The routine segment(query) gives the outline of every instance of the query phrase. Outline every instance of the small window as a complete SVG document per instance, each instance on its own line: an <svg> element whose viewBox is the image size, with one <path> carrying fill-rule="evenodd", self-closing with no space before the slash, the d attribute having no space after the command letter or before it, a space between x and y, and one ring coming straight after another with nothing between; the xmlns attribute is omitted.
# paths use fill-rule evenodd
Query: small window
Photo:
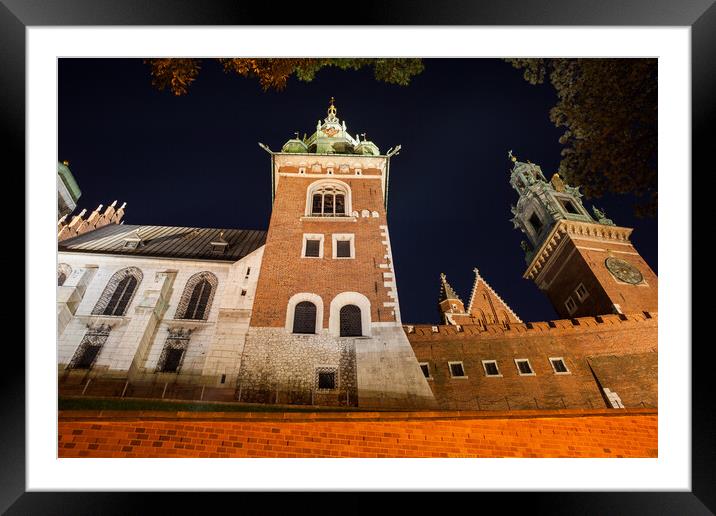
<svg viewBox="0 0 716 516"><path fill-rule="evenodd" d="M320 240L314 239L306 240L305 257L320 257Z"/></svg>
<svg viewBox="0 0 716 516"><path fill-rule="evenodd" d="M242 289L241 292L241 296L246 296L247 292L247 290L246 289Z"/></svg>
<svg viewBox="0 0 716 516"><path fill-rule="evenodd" d="M316 330L316 317L317 311L316 306L314 303L307 301L302 301L296 305L294 310L293 333L298 334L314 334Z"/></svg>
<svg viewBox="0 0 716 516"><path fill-rule="evenodd" d="M352 234L332 234L333 252L333 259L351 259L355 258L354 235Z"/></svg>
<svg viewBox="0 0 716 516"><path fill-rule="evenodd" d="M90 369L94 362L101 349L101 345L87 345L84 349L79 357L76 361L74 365L74 369Z"/></svg>
<svg viewBox="0 0 716 516"><path fill-rule="evenodd" d="M569 314L571 314L575 312L577 308L576 302L575 302L571 296L570 295L565 302L565 306Z"/></svg>
<svg viewBox="0 0 716 516"><path fill-rule="evenodd" d="M126 249L135 249L138 247L139 241L135 240L127 240L126 242L125 240L124 247Z"/></svg>
<svg viewBox="0 0 716 516"><path fill-rule="evenodd" d="M337 242L336 258L350 258L351 256L350 241L345 240L341 240Z"/></svg>
<svg viewBox="0 0 716 516"><path fill-rule="evenodd" d="M449 369L452 377L455 378L459 378L466 377L464 370L463 363L461 362L448 362Z"/></svg>
<svg viewBox="0 0 716 516"><path fill-rule="evenodd" d="M527 375L536 375L532 369L528 359L514 359L517 366L519 374L522 376Z"/></svg>
<svg viewBox="0 0 716 516"><path fill-rule="evenodd" d="M250 276L251 268L252 267L247 267L246 274L246 278L248 278Z"/></svg>
<svg viewBox="0 0 716 516"><path fill-rule="evenodd" d="M555 374L569 374L569 370L567 368L563 358L559 357L553 357L549 359Z"/></svg>
<svg viewBox="0 0 716 516"><path fill-rule="evenodd" d="M532 226L534 229L535 233L539 234L541 230L543 225L542 222L536 213L533 213L530 218L529 221Z"/></svg>
<svg viewBox="0 0 716 516"><path fill-rule="evenodd" d="M67 278L66 274L63 272L59 272L57 276L57 286L62 286L65 282Z"/></svg>
<svg viewBox="0 0 716 516"><path fill-rule="evenodd" d="M179 348L173 348L173 347L166 350L166 356L161 368L160 367L160 372L176 373L179 369L183 355L184 355L184 350Z"/></svg>
<svg viewBox="0 0 716 516"><path fill-rule="evenodd" d="M577 297L580 301L582 301L587 298L589 294L583 284L580 283L576 289L575 288L575 293Z"/></svg>
<svg viewBox="0 0 716 516"><path fill-rule="evenodd" d="M317 381L318 385L318 389L331 390L336 388L336 371L318 371L318 376Z"/></svg>
<svg viewBox="0 0 716 516"><path fill-rule="evenodd" d="M491 376L498 377L502 376L499 371L498 366L496 361L492 360L488 360L486 361L482 361L483 366L486 376Z"/></svg>
<svg viewBox="0 0 716 516"><path fill-rule="evenodd" d="M425 378L431 378L430 373L429 363L421 363L419 364Z"/></svg>
<svg viewBox="0 0 716 516"><path fill-rule="evenodd" d="M339 312L340 330L340 337L351 337L362 336L362 318L361 309L355 305L350 304L342 307Z"/></svg>
<svg viewBox="0 0 716 516"><path fill-rule="evenodd" d="M322 234L304 234L303 239L301 255L302 258L323 258L323 240L324 238Z"/></svg>
<svg viewBox="0 0 716 516"><path fill-rule="evenodd" d="M579 212L574 204L571 200L567 199L560 199L560 201L566 212L572 214L579 214Z"/></svg>

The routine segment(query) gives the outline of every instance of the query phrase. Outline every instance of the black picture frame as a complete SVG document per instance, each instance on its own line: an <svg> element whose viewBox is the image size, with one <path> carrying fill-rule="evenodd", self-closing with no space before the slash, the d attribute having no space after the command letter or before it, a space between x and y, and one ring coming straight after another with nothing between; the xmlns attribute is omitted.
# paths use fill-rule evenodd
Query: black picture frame
<svg viewBox="0 0 716 516"><path fill-rule="evenodd" d="M356 24L379 25L465 25L686 26L691 27L692 63L692 169L713 170L705 155L713 144L708 124L716 106L716 8L713 0L601 0L553 0L449 1L435 2L426 0L365 2L351 14L339 14L338 8L278 9L271 3L223 0L123 0L0 0L0 74L2 89L0 113L5 162L9 156L18 170L25 170L25 31L29 26L98 25L317 25ZM486 496L504 504L509 496L509 511L522 508L554 514L709 514L716 511L716 423L711 395L708 346L691 347L692 359L692 487L691 492L660 492L560 493L557 499L554 493L503 493L481 494L480 506L484 506ZM25 492L25 357L23 348L7 346L5 351L7 363L11 363L0 376L3 396L0 448L0 510L9 514L130 514L148 512L150 502L159 500L165 513L178 509L188 510L190 501L205 504L210 493L195 495L133 493ZM18 173L7 179L15 192L25 191ZM426 497L417 494L410 499L425 508ZM360 506L364 496L354 493L348 497L359 501L346 507ZM253 497L243 493L242 504L250 504ZM667 343L681 346L687 353L691 343Z"/></svg>

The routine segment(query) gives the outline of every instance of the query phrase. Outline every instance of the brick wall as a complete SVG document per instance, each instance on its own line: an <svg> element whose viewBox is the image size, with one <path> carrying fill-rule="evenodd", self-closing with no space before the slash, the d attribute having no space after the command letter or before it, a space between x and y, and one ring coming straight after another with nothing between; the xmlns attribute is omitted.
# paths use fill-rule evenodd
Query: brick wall
<svg viewBox="0 0 716 516"><path fill-rule="evenodd" d="M326 413L221 413L59 412L58 457L658 457L656 409L604 409L597 410L524 411L519 414L500 412L378 412Z"/></svg>
<svg viewBox="0 0 716 516"><path fill-rule="evenodd" d="M408 336L419 363L428 363L430 374L429 383L439 407L446 409L477 410L551 409L562 408L596 408L608 406L601 389L608 388L619 395L626 407L656 407L658 390L657 351L657 314L638 313L623 316L611 315L525 324L511 324L508 329L496 326L485 329L479 326L407 326ZM488 378L483 367L483 360L496 360L501 376ZM514 359L528 359L534 374L526 376L519 373ZM569 374L556 374L549 358L563 358ZM463 362L465 377L453 377L448 367L448 362Z"/></svg>

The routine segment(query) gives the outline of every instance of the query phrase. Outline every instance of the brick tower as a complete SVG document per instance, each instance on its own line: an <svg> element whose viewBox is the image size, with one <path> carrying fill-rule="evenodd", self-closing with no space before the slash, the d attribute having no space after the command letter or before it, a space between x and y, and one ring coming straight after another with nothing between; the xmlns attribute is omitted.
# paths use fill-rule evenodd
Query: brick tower
<svg viewBox="0 0 716 516"><path fill-rule="evenodd" d="M528 237L522 244L528 266L523 277L532 280L546 293L558 314L565 318L645 311L656 312L658 294L657 277L628 239L633 229L617 226L601 211L593 207L594 218L582 204L579 188L567 185L556 173L548 182L537 164L519 162L510 150L509 156L513 163L509 184L520 194L517 205L512 207L513 223Z"/></svg>
<svg viewBox="0 0 716 516"><path fill-rule="evenodd" d="M272 192L272 213L254 301L249 330L242 356L238 388L243 399L260 401L267 396L292 403L309 395L314 403L374 407L424 407L433 405L434 399L402 327L386 215L390 158L399 152L399 146L382 155L373 142L350 135L332 100L327 114L310 137L289 139L278 153L260 144L271 156Z"/></svg>

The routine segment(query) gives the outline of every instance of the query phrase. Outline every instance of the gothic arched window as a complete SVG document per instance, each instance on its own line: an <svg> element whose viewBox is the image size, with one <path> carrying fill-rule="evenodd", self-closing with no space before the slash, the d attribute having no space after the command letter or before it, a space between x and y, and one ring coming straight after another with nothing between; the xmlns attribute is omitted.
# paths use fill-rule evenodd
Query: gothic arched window
<svg viewBox="0 0 716 516"><path fill-rule="evenodd" d="M62 286L66 280L67 278L66 274L64 272L60 271L58 271L57 280L57 286Z"/></svg>
<svg viewBox="0 0 716 516"><path fill-rule="evenodd" d="M329 217L346 216L349 212L349 192L347 187L337 183L332 182L330 183L320 183L309 189L309 207L307 215L314 216Z"/></svg>
<svg viewBox="0 0 716 516"><path fill-rule="evenodd" d="M139 284L143 276L140 270L135 267L130 267L116 272L110 279L92 313L98 315L123 316L132 300Z"/></svg>
<svg viewBox="0 0 716 516"><path fill-rule="evenodd" d="M358 306L351 304L343 306L340 310L340 336L345 337L362 336L362 329L361 310Z"/></svg>
<svg viewBox="0 0 716 516"><path fill-rule="evenodd" d="M293 324L293 333L304 334L314 334L316 331L316 313L317 309L315 304L309 301L302 301L295 306Z"/></svg>
<svg viewBox="0 0 716 516"><path fill-rule="evenodd" d="M207 319L218 282L216 276L210 272L206 271L195 274L189 278L186 285L174 318L181 319L206 320Z"/></svg>

